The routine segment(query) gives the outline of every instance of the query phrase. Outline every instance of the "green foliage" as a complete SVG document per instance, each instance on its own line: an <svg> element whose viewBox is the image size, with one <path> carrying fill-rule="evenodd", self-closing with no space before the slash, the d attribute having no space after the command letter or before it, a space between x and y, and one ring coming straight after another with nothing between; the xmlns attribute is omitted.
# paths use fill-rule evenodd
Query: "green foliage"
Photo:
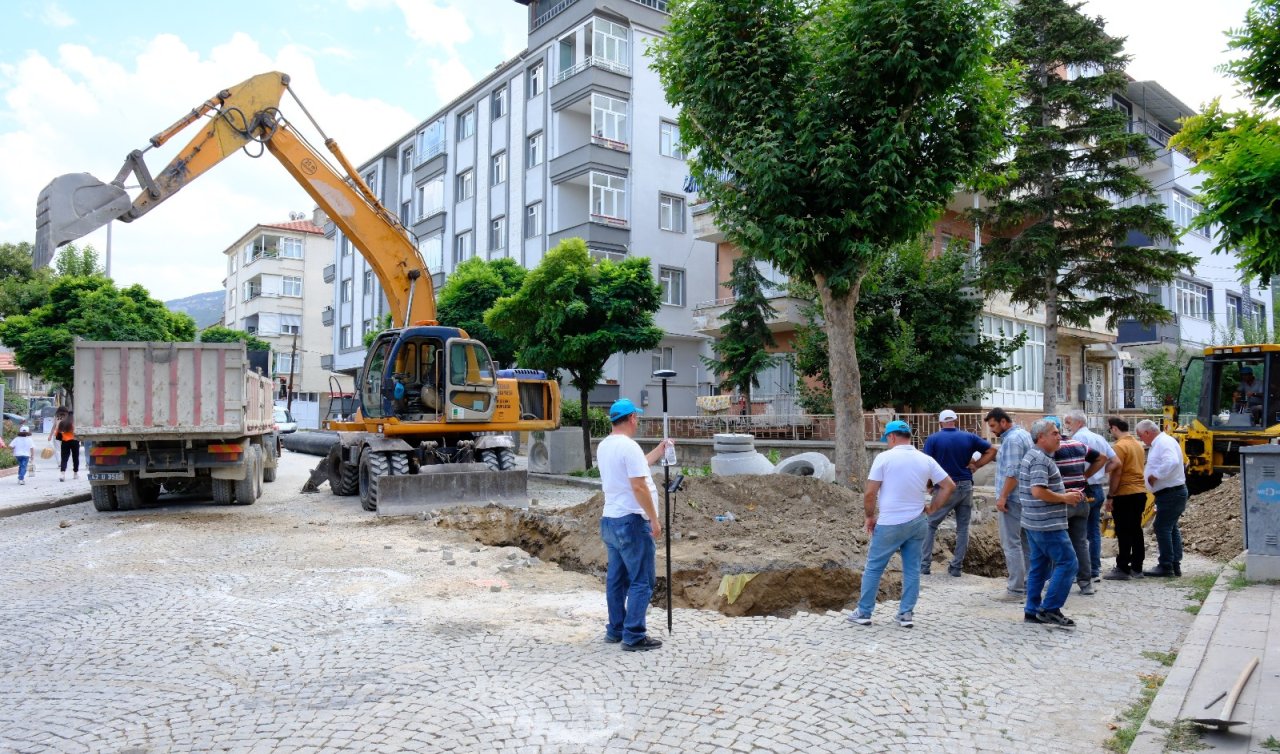
<svg viewBox="0 0 1280 754"><path fill-rule="evenodd" d="M862 368L862 392L864 408L891 406L896 408L929 411L977 400L981 397L980 382L985 375L1006 376L1013 368L1007 366L1010 354L1020 348L1025 337L997 340L981 338L977 329L982 302L973 292L971 276L966 268L967 253L963 244L955 244L937 257L931 257L926 243L916 242L896 246L877 260L864 282L860 302L858 354ZM806 322L796 330L796 366L799 373L816 379L823 387L802 386L800 400L807 411L817 413L831 402L826 333L818 323L821 312L811 289L797 284L793 293L809 302L801 308Z"/></svg>
<svg viewBox="0 0 1280 754"><path fill-rule="evenodd" d="M365 349L370 348L380 333L392 327L392 317L390 313L386 313L380 318L373 329L366 333L362 337L362 342Z"/></svg>
<svg viewBox="0 0 1280 754"><path fill-rule="evenodd" d="M1180 345L1173 354L1163 349L1153 351L1144 356L1141 360L1145 392L1163 402L1166 397L1178 397L1184 368L1190 354Z"/></svg>
<svg viewBox="0 0 1280 754"><path fill-rule="evenodd" d="M94 248L90 244L82 249L73 244L69 244L54 258L53 267L55 276L62 277L105 275L105 269L100 262L99 256Z"/></svg>
<svg viewBox="0 0 1280 754"><path fill-rule="evenodd" d="M242 342L246 344L247 350L271 350L271 344L245 331L216 325L199 332L199 338L201 342L212 343L221 343Z"/></svg>
<svg viewBox="0 0 1280 754"><path fill-rule="evenodd" d="M17 244L7 243L0 244L0 318L28 313L46 300L48 286L52 283L53 271L47 268L38 271L33 269L32 246L25 241Z"/></svg>
<svg viewBox="0 0 1280 754"><path fill-rule="evenodd" d="M512 341L497 334L484 321L484 315L500 297L516 294L527 272L513 260L506 257L489 262L474 256L459 265L437 295L437 318L443 324L465 330L469 336L485 343L493 360L501 366L513 366L516 349Z"/></svg>
<svg viewBox="0 0 1280 754"><path fill-rule="evenodd" d="M993 205L972 214L994 237L982 246L982 287L989 292L1006 292L1015 304L1046 307L1046 331L1044 399L1047 413L1057 391L1052 363L1057 356L1058 325L1087 326L1093 317L1106 316L1110 328L1122 317L1148 323L1166 321L1173 315L1147 293L1148 286L1170 283L1180 270L1192 268L1195 256L1162 245L1177 234L1162 205L1143 201L1154 189L1136 169L1155 158L1144 133L1130 131L1126 114L1110 106L1112 92L1124 90L1128 57L1123 54L1123 39L1107 36L1102 19L1087 17L1069 0L1023 0L1013 5L1008 35L997 52L1000 61L1023 64L1022 96L1014 118L1022 134L1013 152L992 163L987 172L1007 178L985 191Z"/></svg>
<svg viewBox="0 0 1280 754"><path fill-rule="evenodd" d="M733 264L730 278L724 285L734 293L734 302L723 316L721 334L712 347L715 358L702 358L707 368L721 375L722 385L732 388L750 397L752 386L759 387L758 373L775 362L776 357L766 350L777 345L768 326L769 319L776 314L764 293L765 281L751 255L745 252Z"/></svg>
<svg viewBox="0 0 1280 754"><path fill-rule="evenodd" d="M1142 684L1140 698L1128 707L1121 711L1118 717L1119 725L1112 736L1104 742L1104 747L1109 751L1121 754L1128 752L1137 735L1158 692L1164 681L1164 677L1156 674L1138 674Z"/></svg>
<svg viewBox="0 0 1280 754"><path fill-rule="evenodd" d="M1244 27L1230 31L1228 49L1243 51L1243 55L1236 57L1224 66L1223 70L1237 79L1247 95L1262 109L1275 109L1280 96L1280 3L1276 0L1254 0L1253 6L1246 11Z"/></svg>
<svg viewBox="0 0 1280 754"><path fill-rule="evenodd" d="M589 428L591 437L602 438L612 433L612 426L608 419L608 414L604 409L597 407L589 407ZM583 427L581 407L581 402L573 399L563 399L561 403L561 426L570 427Z"/></svg>

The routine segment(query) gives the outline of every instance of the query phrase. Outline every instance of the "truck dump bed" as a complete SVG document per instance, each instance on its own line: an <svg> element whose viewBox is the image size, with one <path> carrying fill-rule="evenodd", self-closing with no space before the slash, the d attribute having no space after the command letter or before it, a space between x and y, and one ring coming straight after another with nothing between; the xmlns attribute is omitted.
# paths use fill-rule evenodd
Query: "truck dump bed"
<svg viewBox="0 0 1280 754"><path fill-rule="evenodd" d="M107 342L80 341L75 344L75 394L77 435L89 440L231 438L264 434L273 428L273 384L268 378L250 370L243 343Z"/></svg>

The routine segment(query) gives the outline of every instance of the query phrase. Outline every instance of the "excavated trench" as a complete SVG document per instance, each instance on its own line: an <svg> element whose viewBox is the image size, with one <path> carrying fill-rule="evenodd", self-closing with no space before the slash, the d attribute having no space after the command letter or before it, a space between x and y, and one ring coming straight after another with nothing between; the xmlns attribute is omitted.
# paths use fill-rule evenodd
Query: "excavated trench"
<svg viewBox="0 0 1280 754"><path fill-rule="evenodd" d="M672 599L675 607L715 610L729 616L790 615L798 611L818 612L843 608L858 595L868 536L862 531L861 496L839 486L809 478L769 475L689 479L685 490L672 498ZM446 510L434 518L435 525L465 532L489 546L515 546L566 569L603 578L608 560L599 535L599 514L603 503L599 493L575 507L557 510L491 508ZM973 524L965 571L974 575L1004 576L1003 557L993 519ZM880 598L898 599L901 592L901 563L893 558L880 585ZM940 563L950 558L955 533L945 528L939 531L934 560ZM655 602L665 599L665 560L659 545Z"/></svg>

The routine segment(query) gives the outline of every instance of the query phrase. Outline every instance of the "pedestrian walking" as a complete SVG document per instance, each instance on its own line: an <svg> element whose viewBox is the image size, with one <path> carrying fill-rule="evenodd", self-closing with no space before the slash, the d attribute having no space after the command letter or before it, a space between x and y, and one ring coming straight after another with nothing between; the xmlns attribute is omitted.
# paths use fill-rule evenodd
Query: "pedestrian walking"
<svg viewBox="0 0 1280 754"><path fill-rule="evenodd" d="M1084 444L1070 439L1061 439L1058 449L1053 455L1063 479L1064 486L1069 490L1078 490L1087 497L1087 478L1107 463L1107 458ZM1072 507L1068 512L1067 531L1076 555L1077 565L1076 582L1082 594L1095 595L1090 568L1090 549L1087 530L1089 508L1086 504ZM1062 426L1057 416L1046 416L1044 420L1053 422L1061 432Z"/></svg>
<svg viewBox="0 0 1280 754"><path fill-rule="evenodd" d="M1110 460L1117 458L1115 451L1106 439L1088 428L1085 412L1077 409L1066 413L1063 418L1065 426L1072 439L1106 456L1108 464L1086 479L1086 495L1089 499L1087 525L1087 532L1090 560L1090 576L1095 582L1101 579L1101 517L1105 496L1102 485L1107 482L1112 468Z"/></svg>
<svg viewBox="0 0 1280 754"><path fill-rule="evenodd" d="M658 495L650 471L673 442L668 439L661 442L647 456L633 439L642 410L623 397L613 403L608 413L614 429L597 447L597 463L600 471L604 504L599 532L607 551L606 597L608 616L604 640L609 643L622 643L622 649L629 651L644 651L660 648L663 642L647 636L646 615L655 582L656 539L662 535L662 526L658 511Z"/></svg>
<svg viewBox="0 0 1280 754"><path fill-rule="evenodd" d="M956 542L948 572L951 577L960 577L969 539L969 528L972 512L973 472L994 460L998 449L977 435L957 428L958 417L955 411L947 409L941 412L938 418L941 429L927 437L922 451L939 464L955 484L955 489L944 504L928 517L928 529L923 546L920 568L923 575L930 574L936 533L940 524L954 512L956 521Z"/></svg>
<svg viewBox="0 0 1280 754"><path fill-rule="evenodd" d="M1145 543L1142 528L1142 515L1145 509L1147 493L1144 481L1144 451L1141 444L1129 433L1129 423L1124 419L1115 415L1108 419L1109 431L1115 439L1114 450L1119 461L1119 468L1111 473L1105 508L1112 516L1118 547L1115 567L1102 578L1110 580L1126 580L1143 578L1143 563L1145 555Z"/></svg>
<svg viewBox="0 0 1280 754"><path fill-rule="evenodd" d="M73 478L78 478L78 473L80 461L80 443L75 434L73 413L68 410L60 409L60 418L55 417L55 423L50 435L50 440L56 440L59 446L60 462L60 472L59 481L64 481L69 459L72 463L73 471Z"/></svg>
<svg viewBox="0 0 1280 754"><path fill-rule="evenodd" d="M1030 566L1027 578L1024 622L1073 629L1075 622L1064 615L1061 609L1066 603L1077 568L1075 551L1067 533L1067 508L1076 506L1083 498L1082 490L1067 490L1057 463L1052 458L1062 442L1056 423L1042 419L1033 425L1030 433L1034 444L1020 463L1018 493L1022 507L1022 523L1030 548Z"/></svg>
<svg viewBox="0 0 1280 754"><path fill-rule="evenodd" d="M858 604L846 620L861 625L870 625L881 578L888 562L894 553L900 553L903 575L903 589L896 620L899 626L910 628L914 626L913 613L919 595L921 551L928 527L927 516L943 506L956 487L936 460L921 452L911 444L911 427L904 421L896 420L888 423L880 442L888 442L889 448L876 457L868 474L864 497L865 529L871 536L863 574ZM932 499L928 506L924 502L931 483L933 487Z"/></svg>
<svg viewBox="0 0 1280 754"><path fill-rule="evenodd" d="M1180 576L1183 551L1179 520L1186 507L1188 496L1181 448L1173 437L1165 433L1152 420L1141 420L1136 427L1138 436L1149 448L1144 469L1144 477L1147 489L1154 493L1156 512L1154 526L1159 555L1157 568L1143 572L1145 576L1162 577Z"/></svg>
<svg viewBox="0 0 1280 754"><path fill-rule="evenodd" d="M995 488L999 530L1008 576L1005 593L996 599L1009 602L1024 602L1029 550L1026 536L1021 525L1021 505L1018 493L1018 477L1021 460L1033 445L1032 437L1026 430L1014 423L1012 417L1002 408L992 408L984 418L990 431L1000 439L996 460Z"/></svg>
<svg viewBox="0 0 1280 754"><path fill-rule="evenodd" d="M20 426L18 434L13 440L10 446L11 451L18 465L18 481L19 485L25 485L25 480L33 453L33 445L30 433L30 428L25 424Z"/></svg>

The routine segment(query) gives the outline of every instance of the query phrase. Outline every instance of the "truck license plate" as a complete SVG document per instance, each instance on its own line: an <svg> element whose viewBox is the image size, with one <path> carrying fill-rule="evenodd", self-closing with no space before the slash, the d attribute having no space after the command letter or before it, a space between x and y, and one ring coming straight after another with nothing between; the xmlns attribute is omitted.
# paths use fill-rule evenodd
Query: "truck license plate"
<svg viewBox="0 0 1280 754"><path fill-rule="evenodd" d="M95 472L87 474L89 481L123 481L124 477L123 472Z"/></svg>

